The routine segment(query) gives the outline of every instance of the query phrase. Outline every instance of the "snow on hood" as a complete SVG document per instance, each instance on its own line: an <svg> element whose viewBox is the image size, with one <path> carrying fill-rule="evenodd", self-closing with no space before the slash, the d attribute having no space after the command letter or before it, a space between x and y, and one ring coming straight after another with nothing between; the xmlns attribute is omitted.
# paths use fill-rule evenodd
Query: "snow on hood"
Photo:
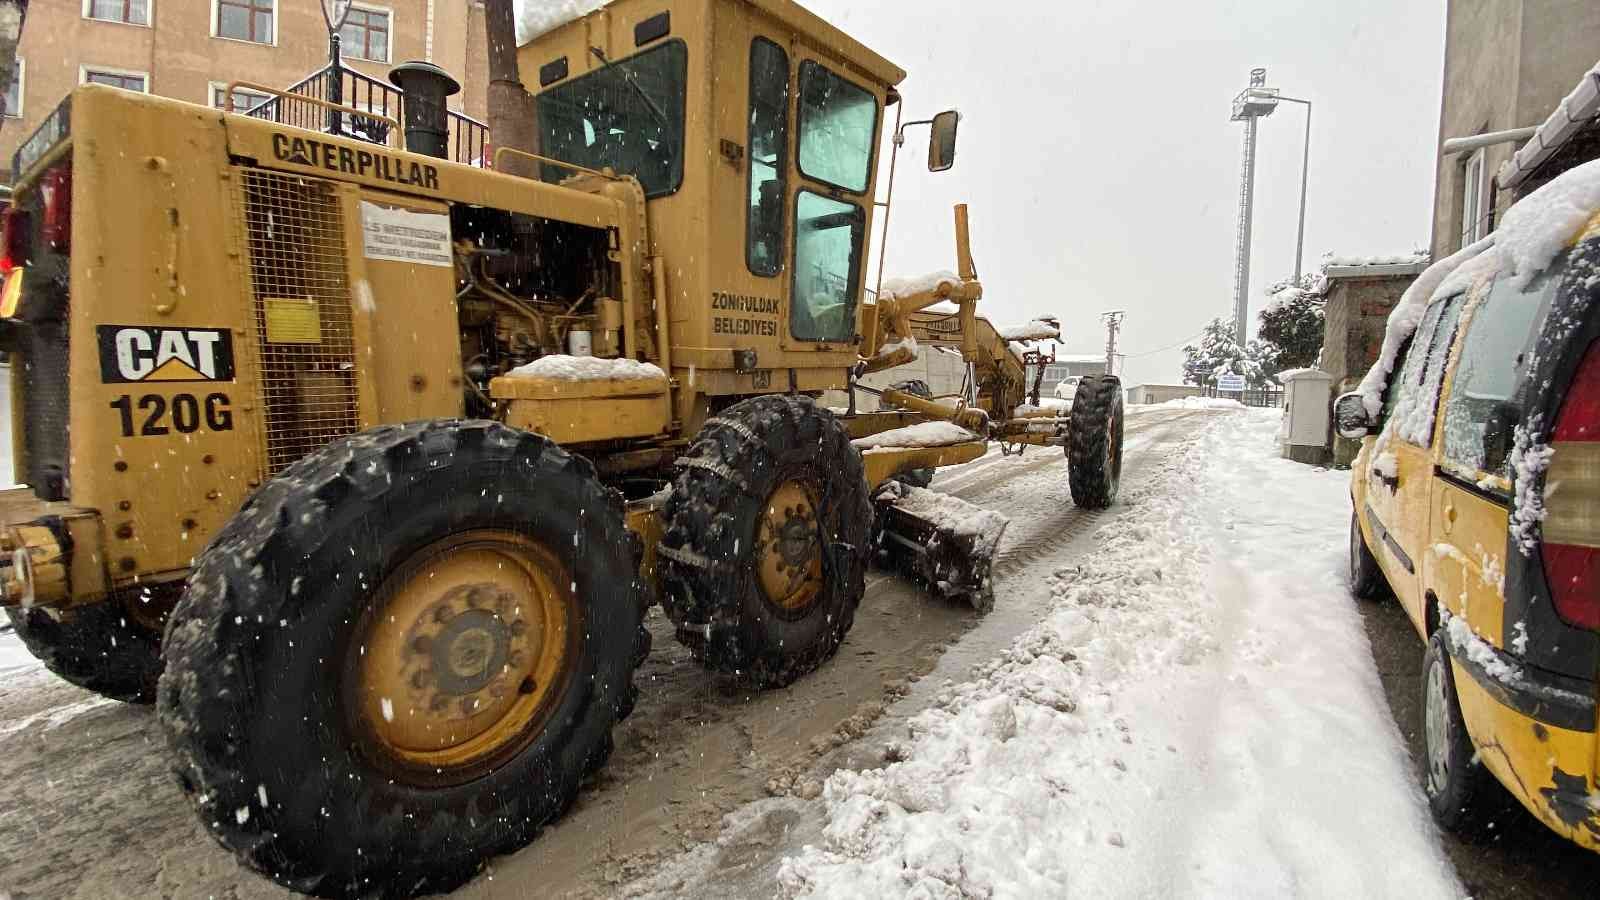
<svg viewBox="0 0 1600 900"><path fill-rule="evenodd" d="M603 6L607 0L514 0L516 16L516 42L520 46L538 36L577 19Z"/></svg>
<svg viewBox="0 0 1600 900"><path fill-rule="evenodd" d="M507 377L538 377L570 381L640 380L654 379L665 379L665 374L657 365L628 359L612 359L559 355L548 355L507 372Z"/></svg>
<svg viewBox="0 0 1600 900"><path fill-rule="evenodd" d="M944 446L978 440L977 435L953 423L944 421L930 421L882 432L853 440L852 444L858 449L865 451L877 448L931 447Z"/></svg>
<svg viewBox="0 0 1600 900"><path fill-rule="evenodd" d="M941 285L948 284L953 288L963 283L958 275L947 270L942 270L914 277L886 279L882 284L879 296L892 298L899 296L907 296L920 293L936 291Z"/></svg>
<svg viewBox="0 0 1600 900"><path fill-rule="evenodd" d="M999 333L1002 338L1008 341L1047 340L1060 340L1060 327L1058 321L1051 319L1035 319L1023 325L1000 330Z"/></svg>
<svg viewBox="0 0 1600 900"><path fill-rule="evenodd" d="M1382 395L1395 365L1400 346L1414 333L1431 301L1470 285L1476 279L1507 271L1512 285L1520 290L1546 269L1586 223L1600 210L1600 159L1570 169L1513 205L1505 214L1501 227L1493 234L1428 267L1405 292L1388 319L1381 354L1358 387L1370 415L1376 417L1381 409Z"/></svg>

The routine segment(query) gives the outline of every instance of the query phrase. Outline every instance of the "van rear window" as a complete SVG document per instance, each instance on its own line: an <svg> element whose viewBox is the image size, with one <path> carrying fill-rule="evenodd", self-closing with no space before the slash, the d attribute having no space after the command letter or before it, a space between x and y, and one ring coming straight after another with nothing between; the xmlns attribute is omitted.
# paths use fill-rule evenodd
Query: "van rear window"
<svg viewBox="0 0 1600 900"><path fill-rule="evenodd" d="M1542 323L1560 283L1563 266L1556 266L1548 270L1521 291L1512 286L1512 279L1502 277L1474 303L1445 411L1443 454L1447 467L1459 475L1478 481L1486 474L1510 478L1509 458L1516 424L1522 420L1524 408L1523 376ZM1502 492L1503 486L1481 485Z"/></svg>

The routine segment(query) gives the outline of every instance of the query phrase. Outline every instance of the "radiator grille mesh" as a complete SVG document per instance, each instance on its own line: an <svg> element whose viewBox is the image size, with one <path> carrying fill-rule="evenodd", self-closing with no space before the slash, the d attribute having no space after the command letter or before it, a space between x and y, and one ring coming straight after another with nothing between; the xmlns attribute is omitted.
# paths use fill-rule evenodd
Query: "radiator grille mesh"
<svg viewBox="0 0 1600 900"><path fill-rule="evenodd" d="M344 251L344 224L338 199L331 182L242 168L243 219L259 359L260 399L266 437L267 474L271 475L327 443L357 430L357 405L350 295Z"/></svg>

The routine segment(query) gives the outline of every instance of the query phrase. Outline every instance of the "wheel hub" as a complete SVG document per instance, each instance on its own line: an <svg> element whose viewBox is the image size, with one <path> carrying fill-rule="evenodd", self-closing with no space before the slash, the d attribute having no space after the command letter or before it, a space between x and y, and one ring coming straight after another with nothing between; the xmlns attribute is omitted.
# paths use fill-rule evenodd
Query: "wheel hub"
<svg viewBox="0 0 1600 900"><path fill-rule="evenodd" d="M805 481L791 479L780 484L769 498L757 528L757 545L759 581L768 600L784 610L799 611L809 606L818 596L822 579L822 531L812 485Z"/></svg>
<svg viewBox="0 0 1600 900"><path fill-rule="evenodd" d="M1444 790L1449 776L1446 697L1441 663L1433 660L1428 667L1424 714L1429 786L1431 793L1438 794Z"/></svg>
<svg viewBox="0 0 1600 900"><path fill-rule="evenodd" d="M358 669L359 708L368 731L387 754L437 771L478 761L518 742L536 730L566 663L572 604L572 581L561 562L540 545L506 532L477 532L439 543L419 554L386 581L366 618Z"/></svg>

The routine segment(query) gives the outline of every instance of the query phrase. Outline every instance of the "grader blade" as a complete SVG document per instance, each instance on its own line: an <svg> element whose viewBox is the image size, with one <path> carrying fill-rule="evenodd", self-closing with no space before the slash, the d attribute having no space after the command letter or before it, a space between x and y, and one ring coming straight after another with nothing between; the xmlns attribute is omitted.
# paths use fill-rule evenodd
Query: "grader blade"
<svg viewBox="0 0 1600 900"><path fill-rule="evenodd" d="M994 605L991 571L995 554L1009 520L1001 514L981 508L950 495L893 481L885 484L875 498L875 545L881 558L920 580L939 596L968 602L981 613L988 613Z"/></svg>

